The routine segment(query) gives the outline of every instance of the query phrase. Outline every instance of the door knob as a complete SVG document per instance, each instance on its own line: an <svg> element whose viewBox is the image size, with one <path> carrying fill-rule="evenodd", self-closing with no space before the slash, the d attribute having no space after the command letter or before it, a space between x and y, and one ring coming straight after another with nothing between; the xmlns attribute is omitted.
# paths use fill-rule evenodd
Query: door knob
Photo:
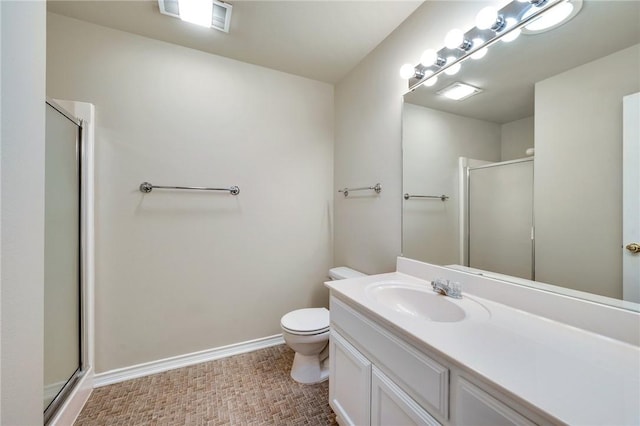
<svg viewBox="0 0 640 426"><path fill-rule="evenodd" d="M633 253L640 253L640 244L636 243L631 243L627 245L626 244L626 249Z"/></svg>

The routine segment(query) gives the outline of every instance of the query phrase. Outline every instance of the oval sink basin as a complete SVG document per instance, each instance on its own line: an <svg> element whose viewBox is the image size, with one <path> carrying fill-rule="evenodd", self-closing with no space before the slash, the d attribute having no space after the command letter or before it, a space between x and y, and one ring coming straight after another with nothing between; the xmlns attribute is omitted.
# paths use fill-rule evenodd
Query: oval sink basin
<svg viewBox="0 0 640 426"><path fill-rule="evenodd" d="M471 302L464 294L462 299L455 299L438 294L425 286L396 282L382 282L369 285L366 289L367 296L376 302L399 313L416 318L437 322L457 322L463 320L472 314L477 314L479 309L488 318L488 313L483 306L476 302ZM472 304L478 306L468 306Z"/></svg>

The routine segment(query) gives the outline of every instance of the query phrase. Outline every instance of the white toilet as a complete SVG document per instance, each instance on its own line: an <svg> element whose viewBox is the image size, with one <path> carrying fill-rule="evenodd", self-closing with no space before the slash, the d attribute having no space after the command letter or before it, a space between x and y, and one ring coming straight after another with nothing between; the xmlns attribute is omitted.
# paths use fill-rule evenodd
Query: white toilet
<svg viewBox="0 0 640 426"><path fill-rule="evenodd" d="M329 373L328 357L329 353L329 311L325 308L306 308L293 311L286 314L281 318L281 326L285 342L295 353L291 373L291 377L297 382L307 384L319 383L328 379ZM353 278L365 276L365 274L346 267L336 267L329 270L329 277L333 280Z"/></svg>

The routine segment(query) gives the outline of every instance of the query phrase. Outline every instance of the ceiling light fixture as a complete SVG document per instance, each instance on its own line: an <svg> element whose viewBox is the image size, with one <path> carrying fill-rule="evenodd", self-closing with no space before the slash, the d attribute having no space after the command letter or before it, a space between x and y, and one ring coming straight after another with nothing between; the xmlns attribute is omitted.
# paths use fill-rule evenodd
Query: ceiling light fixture
<svg viewBox="0 0 640 426"><path fill-rule="evenodd" d="M444 96L450 99L458 101L466 99L483 91L482 89L460 82L456 82L437 92L437 94Z"/></svg>
<svg viewBox="0 0 640 426"><path fill-rule="evenodd" d="M449 31L445 39L445 46L439 50L429 49L423 53L418 64L414 66L407 64L403 65L401 72L401 77L409 80L409 90L413 90L428 80L430 85L434 84L438 76L442 73L452 75L458 72L462 63L468 58L479 59L485 56L490 46L500 40L507 42L515 40L523 32L522 28L544 18L556 8L560 9L557 14L567 7L562 4L569 2L581 4L582 0L514 0L499 10L488 7L481 10L476 18L476 26L466 32L456 29Z"/></svg>
<svg viewBox="0 0 640 426"><path fill-rule="evenodd" d="M208 0L179 0L179 11L181 20L205 27L210 27L212 19L213 5L212 1Z"/></svg>
<svg viewBox="0 0 640 426"><path fill-rule="evenodd" d="M209 28L213 28L225 32L229 33L230 22L232 10L232 5L216 0L158 0L159 7L162 14L182 19L184 21L192 23Z"/></svg>

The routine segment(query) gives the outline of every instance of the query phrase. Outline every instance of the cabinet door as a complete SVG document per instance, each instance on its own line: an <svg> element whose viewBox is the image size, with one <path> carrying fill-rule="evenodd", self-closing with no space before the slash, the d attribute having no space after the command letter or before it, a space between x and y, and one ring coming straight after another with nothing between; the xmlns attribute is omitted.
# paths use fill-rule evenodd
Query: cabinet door
<svg viewBox="0 0 640 426"><path fill-rule="evenodd" d="M396 425L420 425L439 426L440 424L394 383L379 370L374 366L372 370L371 413L371 425L379 426Z"/></svg>
<svg viewBox="0 0 640 426"><path fill-rule="evenodd" d="M536 424L498 400L483 390L464 379L458 378L456 387L457 395L455 404L455 424L461 426L467 425L480 426L513 426L517 425L532 426Z"/></svg>
<svg viewBox="0 0 640 426"><path fill-rule="evenodd" d="M350 344L336 331L332 330L330 336L330 368L329 399L330 405L336 414L338 422L342 425L354 425L361 426L370 424L370 400L371 378L371 362Z"/></svg>

